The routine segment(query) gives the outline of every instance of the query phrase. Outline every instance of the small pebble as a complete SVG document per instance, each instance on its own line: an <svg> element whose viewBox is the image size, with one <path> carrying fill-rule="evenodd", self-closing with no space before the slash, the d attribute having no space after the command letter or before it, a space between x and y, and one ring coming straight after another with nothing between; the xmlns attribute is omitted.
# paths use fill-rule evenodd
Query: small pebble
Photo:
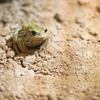
<svg viewBox="0 0 100 100"><path fill-rule="evenodd" d="M15 52L13 51L8 51L7 54L8 59L9 58L13 58L15 56Z"/></svg>
<svg viewBox="0 0 100 100"><path fill-rule="evenodd" d="M65 18L64 14L61 12L57 12L54 16L55 19L59 22L63 22Z"/></svg>
<svg viewBox="0 0 100 100"><path fill-rule="evenodd" d="M31 13L35 12L34 11L32 7L30 6L28 7L22 7L21 10L22 11L26 13L26 14Z"/></svg>
<svg viewBox="0 0 100 100"><path fill-rule="evenodd" d="M40 54L40 57L44 58L45 56L46 55L42 52L40 52L39 56Z"/></svg>

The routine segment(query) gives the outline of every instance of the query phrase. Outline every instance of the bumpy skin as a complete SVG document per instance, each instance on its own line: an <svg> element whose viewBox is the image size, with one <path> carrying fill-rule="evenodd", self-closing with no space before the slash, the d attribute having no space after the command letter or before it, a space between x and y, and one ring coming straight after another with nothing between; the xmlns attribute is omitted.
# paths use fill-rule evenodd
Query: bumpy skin
<svg viewBox="0 0 100 100"><path fill-rule="evenodd" d="M27 23L29 24L24 24L26 25L22 26L22 29L16 29L14 33L13 34L13 47L17 54L21 51L21 52L26 53L33 53L33 50L31 49L35 49L39 47L39 53L43 48L44 50L48 42L49 38L49 33L47 33L47 29L40 26L35 23Z"/></svg>

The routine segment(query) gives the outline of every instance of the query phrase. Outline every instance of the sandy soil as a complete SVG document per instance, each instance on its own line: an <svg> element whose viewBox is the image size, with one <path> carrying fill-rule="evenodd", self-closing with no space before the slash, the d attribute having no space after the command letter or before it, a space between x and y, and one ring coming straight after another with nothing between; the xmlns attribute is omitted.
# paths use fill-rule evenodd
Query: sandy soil
<svg viewBox="0 0 100 100"><path fill-rule="evenodd" d="M0 100L100 100L100 0L8 0L0 4ZM31 22L36 22L42 26L46 26L50 34L50 38L49 42L45 51L43 50L39 53L35 52L31 55L20 53L17 56L12 48L12 34L16 28L21 28L23 24ZM0 0L2 2L3 0Z"/></svg>

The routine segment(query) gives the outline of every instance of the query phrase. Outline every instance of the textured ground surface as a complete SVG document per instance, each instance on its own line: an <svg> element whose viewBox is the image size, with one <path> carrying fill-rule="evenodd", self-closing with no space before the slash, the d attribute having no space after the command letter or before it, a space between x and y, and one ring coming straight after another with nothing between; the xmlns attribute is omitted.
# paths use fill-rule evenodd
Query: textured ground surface
<svg viewBox="0 0 100 100"><path fill-rule="evenodd" d="M100 1L98 0L17 0L10 2L8 1L8 3L4 2L5 3L0 3L0 100L100 100ZM41 51L38 55L37 50L34 54L30 55L21 53L16 56L12 48L12 40L11 42L13 31L17 28L21 28L23 24L31 22L36 22L41 25L47 27L48 31L50 34L50 39L46 51Z"/></svg>

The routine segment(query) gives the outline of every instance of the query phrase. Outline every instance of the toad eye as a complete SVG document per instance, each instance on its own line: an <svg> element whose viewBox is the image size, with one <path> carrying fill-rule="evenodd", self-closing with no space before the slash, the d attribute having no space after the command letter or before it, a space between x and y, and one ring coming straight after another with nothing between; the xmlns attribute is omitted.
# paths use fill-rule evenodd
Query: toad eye
<svg viewBox="0 0 100 100"><path fill-rule="evenodd" d="M47 29L45 29L45 32L47 32Z"/></svg>
<svg viewBox="0 0 100 100"><path fill-rule="evenodd" d="M36 32L34 31L31 32L33 33L31 34L36 35Z"/></svg>

